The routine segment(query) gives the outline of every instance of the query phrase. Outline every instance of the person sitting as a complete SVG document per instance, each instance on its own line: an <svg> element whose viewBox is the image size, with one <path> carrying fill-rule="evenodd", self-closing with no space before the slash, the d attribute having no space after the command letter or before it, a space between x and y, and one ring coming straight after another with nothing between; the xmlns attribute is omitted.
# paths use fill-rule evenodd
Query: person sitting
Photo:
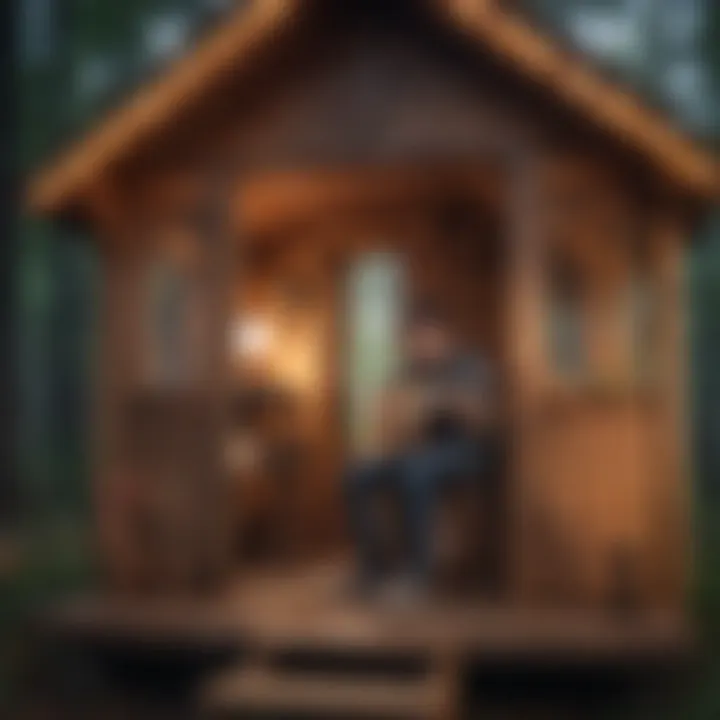
<svg viewBox="0 0 720 720"><path fill-rule="evenodd" d="M394 489L399 496L408 532L408 570L405 584L414 594L426 592L430 582L432 545L439 496L447 483L460 477L476 477L482 474L487 457L487 434L492 418L492 384L490 366L485 358L463 352L450 330L443 314L431 304L424 303L413 310L407 319L403 339L404 361L377 402L377 450L370 456L356 459L346 473L345 486L351 528L359 553L358 584L362 592L375 591L381 578L383 549L379 520L375 511L377 493L387 489Z"/></svg>

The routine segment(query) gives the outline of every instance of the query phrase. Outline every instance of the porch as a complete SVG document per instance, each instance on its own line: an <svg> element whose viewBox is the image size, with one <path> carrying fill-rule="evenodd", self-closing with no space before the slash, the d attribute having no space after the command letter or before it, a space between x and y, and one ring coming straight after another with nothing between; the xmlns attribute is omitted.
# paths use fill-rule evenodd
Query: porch
<svg viewBox="0 0 720 720"><path fill-rule="evenodd" d="M495 550L496 592L506 603L585 607L676 608L676 584L667 567L666 526L654 509L652 448L664 422L657 408L665 388L638 366L631 294L638 272L657 280L659 300L667 290L659 252L636 263L637 243L620 243L610 232L629 223L630 212L607 176L582 163L555 164L515 178L490 162L471 166L443 163L353 169L257 173L211 200L180 184L166 184L145 198L148 227L156 231L149 245L125 244L108 269L108 382L101 400L105 445L98 469L102 555L110 584L118 591L187 593L283 558L310 564L348 549L339 476L369 427L368 404L387 378L397 348L401 307L426 294L442 305L464 347L487 356L502 381L499 434L513 447L495 484L502 490L481 509L487 520L469 541ZM297 434L302 456L280 471L246 461L248 445L270 456L267 431ZM281 398L276 428L257 418L257 398ZM368 298L382 326L370 349L361 332ZM199 207L197 223L166 221L178 207ZM588 204L580 214L559 211L557 198L579 199ZM218 211L225 225L209 227L203 199ZM381 273L363 277L368 260L379 257ZM671 320L672 305L659 306L658 319ZM361 365L372 354L370 378Z"/></svg>
<svg viewBox="0 0 720 720"><path fill-rule="evenodd" d="M191 649L195 654L221 651L229 661L200 684L196 700L205 711L226 713L240 711L293 715L301 710L307 717L361 717L453 717L448 707L460 708L462 678L473 668L544 671L571 667L590 674L607 669L667 667L685 658L692 645L690 631L678 614L646 613L626 617L596 610L527 608L449 599L411 607L393 607L350 600L345 589L349 568L346 562L339 562L245 575L220 595L184 601L176 597L124 598L116 594L87 596L58 609L49 621L61 637L88 642L96 647L163 648L172 652Z"/></svg>
<svg viewBox="0 0 720 720"><path fill-rule="evenodd" d="M58 630L89 638L130 641L264 648L270 650L331 650L353 652L419 653L449 648L469 659L570 659L574 661L655 656L667 657L686 647L691 637L685 621L675 613L649 612L627 616L597 609L537 608L478 602L476 598L448 598L401 608L349 599L345 584L349 575L348 562L339 561L289 570L268 570L240 578L222 593L214 593L204 598L150 597L142 598L100 593L79 598L54 611L50 621Z"/></svg>

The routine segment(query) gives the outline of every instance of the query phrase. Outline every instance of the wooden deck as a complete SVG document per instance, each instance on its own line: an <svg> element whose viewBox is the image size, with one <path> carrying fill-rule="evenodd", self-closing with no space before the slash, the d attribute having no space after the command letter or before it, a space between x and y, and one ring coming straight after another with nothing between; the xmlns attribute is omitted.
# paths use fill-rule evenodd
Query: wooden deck
<svg viewBox="0 0 720 720"><path fill-rule="evenodd" d="M692 638L684 619L656 614L620 617L598 612L557 610L532 610L467 601L434 601L413 607L366 604L350 599L345 591L347 572L339 565L330 565L303 571L289 571L246 577L223 595L203 600L186 601L157 598L131 599L98 595L76 599L53 612L51 622L56 629L78 636L106 640L165 642L209 647L216 646L265 648L269 650L372 651L411 653L446 648L468 659L521 660L552 657L574 661L667 658L688 650Z"/></svg>

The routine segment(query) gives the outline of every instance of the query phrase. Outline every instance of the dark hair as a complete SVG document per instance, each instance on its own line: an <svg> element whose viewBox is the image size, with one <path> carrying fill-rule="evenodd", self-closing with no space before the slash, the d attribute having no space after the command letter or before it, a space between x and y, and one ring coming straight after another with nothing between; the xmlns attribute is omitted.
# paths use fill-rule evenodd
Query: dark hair
<svg viewBox="0 0 720 720"><path fill-rule="evenodd" d="M411 329L418 326L426 326L430 325L434 326L443 327L447 326L447 318L440 308L431 300L426 297L414 303L409 309L406 319L406 328Z"/></svg>

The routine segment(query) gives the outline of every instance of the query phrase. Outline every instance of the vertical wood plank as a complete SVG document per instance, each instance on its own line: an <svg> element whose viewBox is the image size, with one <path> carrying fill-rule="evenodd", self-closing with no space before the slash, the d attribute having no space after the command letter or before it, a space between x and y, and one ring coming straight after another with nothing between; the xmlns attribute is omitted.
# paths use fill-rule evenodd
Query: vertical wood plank
<svg viewBox="0 0 720 720"><path fill-rule="evenodd" d="M154 208L153 235L138 244L139 234L148 235L148 227L130 198L124 198L110 182L97 190L95 223L101 236L102 298L99 321L101 338L96 401L96 450L95 491L101 562L114 588L137 592L151 587L163 591L188 592L221 582L230 575L230 507L223 455L232 392L227 341L236 263L235 238L229 225L232 174L225 169L211 172L193 223L187 224L187 207ZM200 250L198 272L192 276L192 322L200 325L197 374L179 387L147 386L140 365L148 339L142 332L145 313L142 274L158 253L169 251L154 241L180 227L196 236Z"/></svg>
<svg viewBox="0 0 720 720"><path fill-rule="evenodd" d="M96 185L94 227L99 236L100 299L97 317L98 351L96 361L94 387L92 452L93 482L92 492L98 545L98 560L105 579L113 588L124 591L131 590L140 582L142 551L130 529L127 515L134 500L134 479L129 474L123 441L123 409L137 369L139 338L137 309L135 305L139 266L135 247L130 240L131 214L122 193L110 178Z"/></svg>
<svg viewBox="0 0 720 720"><path fill-rule="evenodd" d="M542 181L542 160L536 156L521 159L510 178L508 213L508 221L507 334L508 384L511 413L510 504L512 515L510 531L514 547L510 547L510 580L514 599L522 603L528 601L532 593L532 517L536 500L537 415L547 371L545 286L546 276L541 185Z"/></svg>
<svg viewBox="0 0 720 720"><path fill-rule="evenodd" d="M237 289L236 284L240 273L238 233L240 229L237 214L232 212L231 202L238 179L235 168L225 165L210 171L202 209L204 240L207 256L207 266L205 290L207 334L207 359L204 385L210 426L207 436L211 445L206 456L208 461L206 489L208 506L205 510L207 521L201 529L202 537L198 539L204 547L205 556L201 561L205 566L207 580L214 584L228 581L232 571L232 529L233 517L229 474L225 462L225 444L229 436L231 416L230 409L237 382L234 376L228 345L229 328Z"/></svg>
<svg viewBox="0 0 720 720"><path fill-rule="evenodd" d="M691 515L691 471L689 459L688 370L688 349L687 326L688 299L685 260L686 228L682 212L677 203L666 202L659 205L654 215L652 224L654 273L658 294L656 351L658 359L658 379L659 400L654 423L653 466L654 525L658 602L674 609L681 609L684 603L691 565L690 519Z"/></svg>

